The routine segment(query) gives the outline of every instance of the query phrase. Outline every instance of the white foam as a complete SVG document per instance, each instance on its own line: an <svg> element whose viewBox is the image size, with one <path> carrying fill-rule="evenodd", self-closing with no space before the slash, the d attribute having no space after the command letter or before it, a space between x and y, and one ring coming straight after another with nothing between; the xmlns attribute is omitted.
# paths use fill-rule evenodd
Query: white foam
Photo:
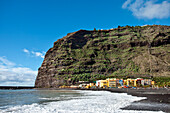
<svg viewBox="0 0 170 113"><path fill-rule="evenodd" d="M44 105L45 104L33 104L29 105L17 106L11 107L5 110L0 111L1 112L23 113L95 113L137 113L156 113L152 111L141 111L123 110L119 109L129 105L130 105L131 102L138 101L142 99L145 99L145 97L137 97L129 95L128 95L125 93L113 93L105 91L78 91L84 95L85 96L80 96L79 98L75 98L73 99L55 102L50 102ZM158 112L161 113L163 112Z"/></svg>

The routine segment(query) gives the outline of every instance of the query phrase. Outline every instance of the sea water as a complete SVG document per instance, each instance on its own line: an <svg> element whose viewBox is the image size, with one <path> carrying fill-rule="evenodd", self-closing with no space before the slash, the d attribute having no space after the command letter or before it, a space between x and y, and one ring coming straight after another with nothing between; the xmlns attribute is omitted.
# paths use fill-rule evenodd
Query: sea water
<svg viewBox="0 0 170 113"><path fill-rule="evenodd" d="M13 113L148 113L157 112L155 111L143 111L125 110L121 110L121 108L125 107L131 104L132 102L137 101L144 99L146 98L144 97L137 97L129 95L125 93L113 93L106 91L95 91L75 90L36 90L32 89L30 90L0 90L0 113L12 112Z"/></svg>

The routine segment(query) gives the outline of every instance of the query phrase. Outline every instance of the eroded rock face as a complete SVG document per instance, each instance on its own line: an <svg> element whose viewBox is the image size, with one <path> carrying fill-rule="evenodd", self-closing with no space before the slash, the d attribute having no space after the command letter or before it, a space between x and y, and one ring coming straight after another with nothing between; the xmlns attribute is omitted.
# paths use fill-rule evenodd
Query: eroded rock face
<svg viewBox="0 0 170 113"><path fill-rule="evenodd" d="M77 81L82 80L90 80L101 79L107 76L132 76L141 75L164 76L170 76L170 26L149 26L141 27L139 26L135 27L131 27L127 26L125 27L120 27L115 29L109 30L90 31L82 30L72 33L70 33L66 36L54 42L54 46L47 51L45 58L41 66L38 71L38 75L34 86L40 88L58 87L65 84L73 84Z"/></svg>

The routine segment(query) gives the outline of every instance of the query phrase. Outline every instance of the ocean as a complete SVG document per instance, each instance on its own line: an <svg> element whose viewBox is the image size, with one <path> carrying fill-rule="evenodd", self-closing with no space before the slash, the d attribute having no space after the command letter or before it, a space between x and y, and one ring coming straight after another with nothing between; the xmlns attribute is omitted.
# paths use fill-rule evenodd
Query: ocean
<svg viewBox="0 0 170 113"><path fill-rule="evenodd" d="M160 111L142 111L126 110L122 110L120 109L129 105L135 101L137 101L147 98L145 97L139 97L128 95L125 93L113 93L106 91L101 91L71 90L44 90L28 89L26 90L0 90L0 113L7 113L11 112L12 113L153 113L163 113Z"/></svg>

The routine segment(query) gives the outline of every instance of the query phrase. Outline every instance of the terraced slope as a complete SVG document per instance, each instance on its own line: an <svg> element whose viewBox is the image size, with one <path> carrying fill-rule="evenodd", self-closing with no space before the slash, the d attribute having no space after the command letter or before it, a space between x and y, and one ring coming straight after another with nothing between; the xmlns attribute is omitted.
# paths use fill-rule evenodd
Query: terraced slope
<svg viewBox="0 0 170 113"><path fill-rule="evenodd" d="M132 76L138 77L139 76L170 76L170 26L161 26L155 25L153 26L147 26L139 27L141 26L132 27L128 26L124 27L119 27L114 29L106 30L94 30L92 31L82 30L72 33L70 33L66 36L54 42L54 46L47 51L44 61L39 69L37 78L35 83L35 87L41 87L45 88L50 87L57 87L61 85L68 84L73 84L80 80L88 80L92 81L96 79L100 79L105 78L109 76L112 77L117 76L121 77Z"/></svg>

